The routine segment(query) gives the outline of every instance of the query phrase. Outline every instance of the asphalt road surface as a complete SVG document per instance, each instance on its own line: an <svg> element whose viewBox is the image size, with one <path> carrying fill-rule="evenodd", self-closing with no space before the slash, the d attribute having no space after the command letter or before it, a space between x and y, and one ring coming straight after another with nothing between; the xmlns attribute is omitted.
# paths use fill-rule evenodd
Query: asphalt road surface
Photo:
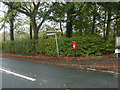
<svg viewBox="0 0 120 90"><path fill-rule="evenodd" d="M118 88L118 75L114 75L100 72L86 71L85 71L78 69L73 69L65 67L55 66L45 64L41 64L29 62L24 61L12 60L8 58L2 58L2 68L0 68L0 73L2 73L2 88Z"/></svg>

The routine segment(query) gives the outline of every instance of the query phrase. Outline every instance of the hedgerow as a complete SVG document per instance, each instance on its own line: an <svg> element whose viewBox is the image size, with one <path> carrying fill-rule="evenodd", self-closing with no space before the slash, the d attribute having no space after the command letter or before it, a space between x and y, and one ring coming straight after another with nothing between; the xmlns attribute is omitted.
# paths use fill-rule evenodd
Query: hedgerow
<svg viewBox="0 0 120 90"><path fill-rule="evenodd" d="M115 44L114 40L105 41L102 37L98 36L90 36L86 35L88 36L82 36L69 38L63 37L58 37L59 52L60 56L74 56L75 49L74 51L72 48L72 41L77 41L78 45L78 49L76 50L76 55L79 56L91 56L89 57L99 56L103 55L110 54L114 53L115 48ZM53 37L49 37L51 38L45 39L41 38L39 39L37 44L35 45L34 46L34 41L27 39L23 39L19 40L11 41L2 42L2 49L3 49L8 52L15 53L22 53L27 54L31 53L36 54L36 53L38 54L42 54L56 56L57 54L56 49L55 38Z"/></svg>

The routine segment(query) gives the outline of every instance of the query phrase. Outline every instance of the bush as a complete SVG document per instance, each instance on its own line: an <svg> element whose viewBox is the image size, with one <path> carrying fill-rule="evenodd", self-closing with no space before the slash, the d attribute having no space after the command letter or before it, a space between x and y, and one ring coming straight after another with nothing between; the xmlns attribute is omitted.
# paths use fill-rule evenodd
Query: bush
<svg viewBox="0 0 120 90"><path fill-rule="evenodd" d="M103 40L103 38L99 36L92 36L92 37L87 35L87 36L74 37L70 38L62 37L58 37L58 41L59 49L60 56L74 56L75 49L74 51L72 48L72 41L77 41L78 45L78 49L76 50L77 52L76 51L77 56L90 56L92 57L101 55L114 53L115 47L114 48L115 44L115 42L116 41L112 40L107 41ZM28 39L12 41L3 42L2 45L3 49L4 49L9 52L20 53L25 53L29 54L31 52L41 54L51 55L53 56L57 55L56 49L56 45L55 38L53 37L49 37L51 38L45 39L41 38L39 39L37 44L34 46L35 41L31 41Z"/></svg>

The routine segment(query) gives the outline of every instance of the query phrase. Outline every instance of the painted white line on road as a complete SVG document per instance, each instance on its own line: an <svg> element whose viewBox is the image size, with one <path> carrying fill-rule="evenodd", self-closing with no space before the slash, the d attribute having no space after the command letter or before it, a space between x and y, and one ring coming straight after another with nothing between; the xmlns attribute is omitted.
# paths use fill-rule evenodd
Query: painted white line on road
<svg viewBox="0 0 120 90"><path fill-rule="evenodd" d="M14 72L10 71L0 68L0 71L3 71L10 74L23 78L31 81L35 81L36 79L22 75Z"/></svg>

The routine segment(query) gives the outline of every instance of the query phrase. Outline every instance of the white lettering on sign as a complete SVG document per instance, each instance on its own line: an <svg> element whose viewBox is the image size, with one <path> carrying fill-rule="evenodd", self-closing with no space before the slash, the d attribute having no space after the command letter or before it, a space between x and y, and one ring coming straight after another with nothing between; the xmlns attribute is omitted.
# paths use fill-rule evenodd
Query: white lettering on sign
<svg viewBox="0 0 120 90"><path fill-rule="evenodd" d="M56 35L56 33L47 33L48 37L50 35Z"/></svg>
<svg viewBox="0 0 120 90"><path fill-rule="evenodd" d="M55 32L55 30L49 30L46 32Z"/></svg>

